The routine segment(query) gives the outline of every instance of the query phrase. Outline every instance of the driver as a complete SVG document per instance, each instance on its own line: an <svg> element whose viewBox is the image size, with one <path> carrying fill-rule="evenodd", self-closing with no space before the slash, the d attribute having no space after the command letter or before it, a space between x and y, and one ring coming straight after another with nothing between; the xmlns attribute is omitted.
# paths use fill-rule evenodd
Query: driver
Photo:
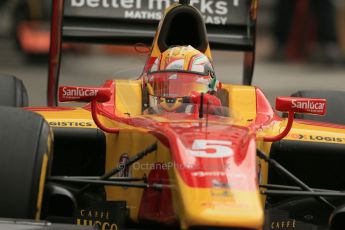
<svg viewBox="0 0 345 230"><path fill-rule="evenodd" d="M195 104L200 104L202 99L204 104L216 106L221 106L221 102L217 97L213 95L222 85L217 81L212 64L208 57L204 54L190 46L177 46L168 49L158 58L157 58L149 71L146 80L146 86L148 94L148 98L149 108L158 111L152 111L149 113L174 112L182 112L191 113Z"/></svg>

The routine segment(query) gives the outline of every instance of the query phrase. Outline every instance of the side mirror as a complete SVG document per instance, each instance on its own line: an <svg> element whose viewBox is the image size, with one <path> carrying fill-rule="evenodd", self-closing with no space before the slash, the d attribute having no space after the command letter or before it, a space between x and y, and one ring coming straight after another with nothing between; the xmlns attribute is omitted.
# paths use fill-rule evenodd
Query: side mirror
<svg viewBox="0 0 345 230"><path fill-rule="evenodd" d="M326 100L324 99L305 98L291 97L276 97L276 110L282 112L288 112L288 120L287 124L285 128L281 133L276 136L270 137L264 137L264 141L272 142L274 141L278 141L284 138L288 134L291 129L293 122L295 113L302 113L316 115L325 115L326 111Z"/></svg>
<svg viewBox="0 0 345 230"><path fill-rule="evenodd" d="M112 93L110 88L100 87L89 87L67 86L60 86L59 89L59 102L68 102L72 101L81 102L91 102L91 109L92 117L95 123L99 128L105 132L112 133L119 133L119 128L108 128L102 124L98 117L99 114L107 114L103 112L98 108L98 103L106 102L110 100Z"/></svg>
<svg viewBox="0 0 345 230"><path fill-rule="evenodd" d="M276 110L282 112L289 112L291 111L295 113L300 113L316 115L325 115L326 111L326 100L324 99L301 98L294 97L277 97L276 100Z"/></svg>
<svg viewBox="0 0 345 230"><path fill-rule="evenodd" d="M59 89L59 101L62 102L68 102L72 101L81 102L87 102L96 101L102 103L102 102L106 102L110 100L112 94L110 89L109 88L99 87L88 87L68 86L60 86Z"/></svg>

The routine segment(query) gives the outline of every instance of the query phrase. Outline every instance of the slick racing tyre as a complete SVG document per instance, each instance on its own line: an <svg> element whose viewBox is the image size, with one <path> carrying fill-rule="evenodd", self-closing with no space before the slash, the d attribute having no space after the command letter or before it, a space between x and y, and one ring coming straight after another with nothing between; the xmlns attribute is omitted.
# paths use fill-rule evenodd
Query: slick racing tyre
<svg viewBox="0 0 345 230"><path fill-rule="evenodd" d="M16 230L14 229L21 230L33 230L31 229L40 230L95 230L95 228L91 226L83 226L68 224L58 224L52 223L45 221L39 222L31 220L19 221L16 219L1 219L0 217L0 229L11 229Z"/></svg>
<svg viewBox="0 0 345 230"><path fill-rule="evenodd" d="M345 100L344 102L345 95L345 91L314 91L310 90L312 91L299 91L291 95L291 96L295 97L318 98L323 98L327 100L326 116L314 116L302 114L297 114L295 117L299 119L304 119L320 121L345 125Z"/></svg>
<svg viewBox="0 0 345 230"><path fill-rule="evenodd" d="M1 75L0 73L0 106L22 107L28 106L28 96L27 91L22 81L19 79L13 76L5 75Z"/></svg>
<svg viewBox="0 0 345 230"><path fill-rule="evenodd" d="M48 163L52 142L51 131L47 122L40 116L32 112L23 110L18 108L4 107L0 107L0 203L0 217L10 218L33 219L39 219L42 199L46 174L48 170Z"/></svg>

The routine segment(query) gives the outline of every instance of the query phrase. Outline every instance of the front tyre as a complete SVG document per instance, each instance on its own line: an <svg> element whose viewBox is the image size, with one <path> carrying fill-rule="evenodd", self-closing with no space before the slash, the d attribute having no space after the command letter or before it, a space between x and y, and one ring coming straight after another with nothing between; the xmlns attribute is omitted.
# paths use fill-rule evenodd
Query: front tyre
<svg viewBox="0 0 345 230"><path fill-rule="evenodd" d="M40 116L32 112L23 110L18 108L0 107L0 179L1 183L0 190L0 217L28 219L39 219L45 182L45 177L48 170L48 160L50 156L52 141L51 131L47 122Z"/></svg>

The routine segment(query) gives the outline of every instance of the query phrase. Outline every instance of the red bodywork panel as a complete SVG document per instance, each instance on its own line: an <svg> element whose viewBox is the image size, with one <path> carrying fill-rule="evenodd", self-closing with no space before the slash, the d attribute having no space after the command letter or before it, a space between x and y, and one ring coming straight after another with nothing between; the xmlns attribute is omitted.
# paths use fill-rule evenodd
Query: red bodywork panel
<svg viewBox="0 0 345 230"><path fill-rule="evenodd" d="M146 220L158 222L162 222L171 225L176 223L176 217L173 208L172 197L172 193L170 187L164 187L160 190L151 188L145 189L143 195L139 211L139 220ZM150 184L158 184L169 185L170 183L168 172L164 167L162 163L156 163L153 170L151 170L146 181Z"/></svg>

